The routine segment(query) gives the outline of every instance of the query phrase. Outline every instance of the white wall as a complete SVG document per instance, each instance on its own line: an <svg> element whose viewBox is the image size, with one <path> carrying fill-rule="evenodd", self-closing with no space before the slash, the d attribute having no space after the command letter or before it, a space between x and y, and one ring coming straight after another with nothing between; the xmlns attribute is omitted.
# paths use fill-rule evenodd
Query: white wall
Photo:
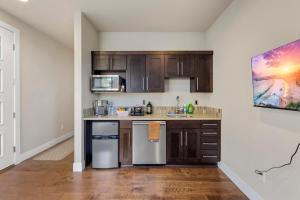
<svg viewBox="0 0 300 200"><path fill-rule="evenodd" d="M300 154L295 157L295 165L270 172L267 176L265 185L260 177L254 174L254 169L264 169L287 162L290 156L300 141L300 113L289 111L258 108L253 107L250 58L253 56L300 38L299 14L300 0L260 0L244 1L236 0L231 5L220 17L207 33L207 46L214 51L214 93L211 99L211 104L223 108L222 133L222 161L227 165L260 194L265 200L280 200L284 199L295 200L300 199Z"/></svg>
<svg viewBox="0 0 300 200"><path fill-rule="evenodd" d="M74 16L74 50L75 74L74 72L75 80L75 112L74 119L75 123L74 130L75 134L74 147L74 158L73 171L83 171L85 163L84 158L84 138L83 123L82 119L83 115L83 109L89 108L92 106L92 102L95 97L91 94L89 82L91 73L91 51L98 50L98 32L92 24L85 15L80 12L76 12Z"/></svg>
<svg viewBox="0 0 300 200"><path fill-rule="evenodd" d="M62 45L43 33L37 30L14 17L0 10L0 20L15 27L20 30L20 53L21 99L21 153L27 152L37 147L74 130L73 129L73 54L72 50ZM63 124L64 128L60 128Z"/></svg>
<svg viewBox="0 0 300 200"><path fill-rule="evenodd" d="M100 50L107 51L121 50L126 51L138 51L173 50L206 50L205 45L205 34L200 32L99 32L99 42ZM99 95L99 98L111 100L117 105L125 105L130 106L138 104L141 104L144 99L153 103L153 105L176 105L176 96L180 96L183 102L194 102L194 100L199 100L202 104L209 105L209 100L212 94L190 94L190 79L172 79L165 82L165 93L155 93L147 94L143 93L137 94L105 94Z"/></svg>
<svg viewBox="0 0 300 200"><path fill-rule="evenodd" d="M140 51L147 50L151 51L160 50L203 50L205 42L205 34L200 32L99 32L99 44L100 50L105 51L127 51L125 50L132 51Z"/></svg>

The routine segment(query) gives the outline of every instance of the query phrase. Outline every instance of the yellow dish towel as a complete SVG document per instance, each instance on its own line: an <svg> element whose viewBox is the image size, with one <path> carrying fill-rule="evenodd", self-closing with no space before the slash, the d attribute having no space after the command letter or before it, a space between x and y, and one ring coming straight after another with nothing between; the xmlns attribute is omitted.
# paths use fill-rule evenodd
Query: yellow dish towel
<svg viewBox="0 0 300 200"><path fill-rule="evenodd" d="M152 142L158 142L160 138L160 122L158 122L152 121L154 122L149 122L148 129L148 140Z"/></svg>

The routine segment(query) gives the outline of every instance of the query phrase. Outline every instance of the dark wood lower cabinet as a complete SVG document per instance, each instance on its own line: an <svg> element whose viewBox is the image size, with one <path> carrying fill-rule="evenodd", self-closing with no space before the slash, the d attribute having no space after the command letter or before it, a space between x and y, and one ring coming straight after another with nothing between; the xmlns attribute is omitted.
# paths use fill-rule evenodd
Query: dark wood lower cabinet
<svg viewBox="0 0 300 200"><path fill-rule="evenodd" d="M168 129L167 132L167 141L166 145L167 149L167 163L170 164L178 164L182 163L183 159L183 130L181 129Z"/></svg>
<svg viewBox="0 0 300 200"><path fill-rule="evenodd" d="M184 162L188 164L197 164L201 162L201 158L199 153L200 147L200 137L201 133L200 129L188 129L184 130Z"/></svg>
<svg viewBox="0 0 300 200"><path fill-rule="evenodd" d="M132 165L132 128L131 121L120 121L119 144L120 149L119 150L119 158L121 165Z"/></svg>
<svg viewBox="0 0 300 200"><path fill-rule="evenodd" d="M220 121L170 121L167 126L167 164L176 165L185 164L183 165L194 164L215 164L220 161ZM211 129L207 129L208 126ZM180 126L181 128L177 128Z"/></svg>

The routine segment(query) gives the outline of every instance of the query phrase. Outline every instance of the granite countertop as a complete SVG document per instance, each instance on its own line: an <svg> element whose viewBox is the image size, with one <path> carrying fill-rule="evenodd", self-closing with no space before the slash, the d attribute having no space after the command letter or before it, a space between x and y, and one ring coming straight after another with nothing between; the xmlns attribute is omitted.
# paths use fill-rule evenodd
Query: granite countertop
<svg viewBox="0 0 300 200"><path fill-rule="evenodd" d="M188 117L169 117L165 114L156 114L141 116L116 116L118 115L110 116L96 116L92 115L84 117L83 120L100 120L98 121L104 120L102 121L109 120L167 120L165 121L170 120L221 120L222 116L218 113L214 113L200 114L196 113L198 114L188 115Z"/></svg>

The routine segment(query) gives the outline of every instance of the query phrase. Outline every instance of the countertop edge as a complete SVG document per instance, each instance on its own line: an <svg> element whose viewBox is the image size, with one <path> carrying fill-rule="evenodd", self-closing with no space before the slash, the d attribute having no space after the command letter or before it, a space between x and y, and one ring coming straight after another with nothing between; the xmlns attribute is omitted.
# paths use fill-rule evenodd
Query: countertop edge
<svg viewBox="0 0 300 200"><path fill-rule="evenodd" d="M183 118L176 118L168 117L160 116L162 117L156 116L158 117L154 116L128 116L124 117L116 116L110 116L98 117L94 116L84 117L81 119L84 121L120 121L124 120L133 121L140 121L147 120L145 121L158 120L167 121L182 120L180 121L189 120L222 120L222 117L216 116L207 116L203 115L205 116L199 116Z"/></svg>

